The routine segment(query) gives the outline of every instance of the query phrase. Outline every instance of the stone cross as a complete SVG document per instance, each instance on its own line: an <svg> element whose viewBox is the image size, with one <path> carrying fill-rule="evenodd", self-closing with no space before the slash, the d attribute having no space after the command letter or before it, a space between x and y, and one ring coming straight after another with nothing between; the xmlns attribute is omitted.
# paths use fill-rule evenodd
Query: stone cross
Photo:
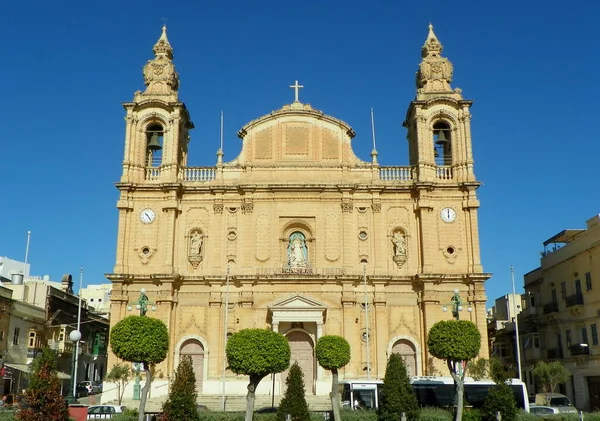
<svg viewBox="0 0 600 421"><path fill-rule="evenodd" d="M299 92L299 89L304 87L303 85L299 85L297 80L296 80L294 85L290 85L290 88L293 88L295 91L295 101L293 102L299 102L298 96Z"/></svg>

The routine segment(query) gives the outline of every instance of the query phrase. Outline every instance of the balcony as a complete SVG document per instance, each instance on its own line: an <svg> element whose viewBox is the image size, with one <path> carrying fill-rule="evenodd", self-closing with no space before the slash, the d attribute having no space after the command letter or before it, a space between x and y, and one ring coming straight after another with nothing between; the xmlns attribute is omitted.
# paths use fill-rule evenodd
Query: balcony
<svg viewBox="0 0 600 421"><path fill-rule="evenodd" d="M587 343L582 343L578 344L574 344L570 346L569 347L570 352L571 356L581 356L590 355L589 347Z"/></svg>
<svg viewBox="0 0 600 421"><path fill-rule="evenodd" d="M558 312L558 303L556 302L551 302L543 305L543 314L548 314L556 312Z"/></svg>
<svg viewBox="0 0 600 421"><path fill-rule="evenodd" d="M583 295L581 294L573 294L566 297L566 307L571 307L584 304Z"/></svg>
<svg viewBox="0 0 600 421"><path fill-rule="evenodd" d="M521 318L523 319L537 315L537 307L535 306L531 306L522 310L519 316L520 320Z"/></svg>
<svg viewBox="0 0 600 421"><path fill-rule="evenodd" d="M564 354L562 348L549 348L547 351L547 357L548 359L552 359L563 358Z"/></svg>
<svg viewBox="0 0 600 421"><path fill-rule="evenodd" d="M542 352L540 348L528 348L523 350L523 358L525 361L534 360L540 359L542 356Z"/></svg>

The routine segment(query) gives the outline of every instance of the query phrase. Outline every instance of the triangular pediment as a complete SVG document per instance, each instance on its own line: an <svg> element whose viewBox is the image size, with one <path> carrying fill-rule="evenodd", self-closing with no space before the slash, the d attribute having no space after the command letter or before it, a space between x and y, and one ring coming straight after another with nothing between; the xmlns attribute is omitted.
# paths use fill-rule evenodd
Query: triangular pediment
<svg viewBox="0 0 600 421"><path fill-rule="evenodd" d="M300 294L295 294L273 302L273 303L267 307L272 310L289 310L296 309L319 310L324 310L328 307L321 302Z"/></svg>

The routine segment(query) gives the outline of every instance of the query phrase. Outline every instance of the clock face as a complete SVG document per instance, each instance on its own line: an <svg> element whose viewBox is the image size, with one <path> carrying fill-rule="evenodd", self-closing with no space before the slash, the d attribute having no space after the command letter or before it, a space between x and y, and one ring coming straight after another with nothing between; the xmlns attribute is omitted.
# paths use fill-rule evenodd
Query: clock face
<svg viewBox="0 0 600 421"><path fill-rule="evenodd" d="M143 223L148 224L153 222L155 218L155 212L151 209L148 208L143 210L140 213L140 221Z"/></svg>
<svg viewBox="0 0 600 421"><path fill-rule="evenodd" d="M441 212L440 217L441 215L441 218L444 222L449 223L453 222L456 218L456 213L454 209L450 208L444 208Z"/></svg>

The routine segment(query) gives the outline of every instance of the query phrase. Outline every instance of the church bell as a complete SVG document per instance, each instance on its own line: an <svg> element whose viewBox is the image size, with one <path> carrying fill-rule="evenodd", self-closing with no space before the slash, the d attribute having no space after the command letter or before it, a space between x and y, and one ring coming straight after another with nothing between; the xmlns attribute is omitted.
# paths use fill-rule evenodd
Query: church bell
<svg viewBox="0 0 600 421"><path fill-rule="evenodd" d="M445 133L443 130L439 130L437 134L437 139L435 143L440 146L443 147L444 147L447 145L448 141L446 138Z"/></svg>
<svg viewBox="0 0 600 421"><path fill-rule="evenodd" d="M162 148L159 141L159 133L155 132L153 132L151 136L150 140L148 144L148 149L152 151L155 151L163 149Z"/></svg>

